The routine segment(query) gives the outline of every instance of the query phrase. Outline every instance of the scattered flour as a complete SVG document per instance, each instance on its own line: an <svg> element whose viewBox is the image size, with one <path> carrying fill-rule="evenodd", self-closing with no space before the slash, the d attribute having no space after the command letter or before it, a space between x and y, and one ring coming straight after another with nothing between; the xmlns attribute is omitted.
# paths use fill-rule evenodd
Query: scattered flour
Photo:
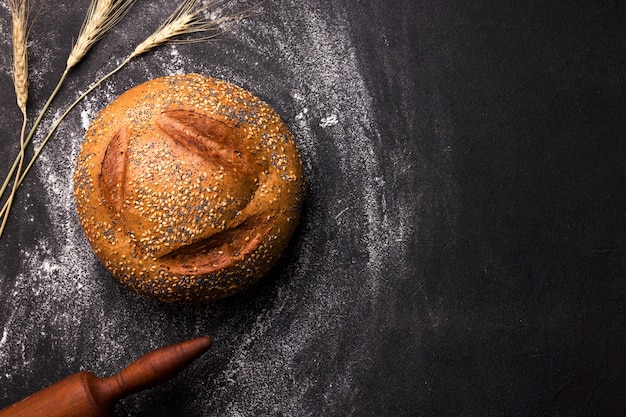
<svg viewBox="0 0 626 417"><path fill-rule="evenodd" d="M332 115L325 117L322 118L320 123L320 127L324 128L336 125L339 123L338 117L336 115L332 114Z"/></svg>

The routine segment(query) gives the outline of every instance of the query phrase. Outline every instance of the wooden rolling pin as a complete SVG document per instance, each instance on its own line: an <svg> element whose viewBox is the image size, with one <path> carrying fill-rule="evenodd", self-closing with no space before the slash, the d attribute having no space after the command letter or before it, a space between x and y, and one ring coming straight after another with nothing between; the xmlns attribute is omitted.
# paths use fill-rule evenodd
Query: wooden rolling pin
<svg viewBox="0 0 626 417"><path fill-rule="evenodd" d="M156 386L172 378L208 350L213 342L207 335L158 349L143 356L115 375L105 378L100 378L89 372L82 371L64 379L0 411L0 417L103 417L111 415L116 402L127 395Z"/></svg>

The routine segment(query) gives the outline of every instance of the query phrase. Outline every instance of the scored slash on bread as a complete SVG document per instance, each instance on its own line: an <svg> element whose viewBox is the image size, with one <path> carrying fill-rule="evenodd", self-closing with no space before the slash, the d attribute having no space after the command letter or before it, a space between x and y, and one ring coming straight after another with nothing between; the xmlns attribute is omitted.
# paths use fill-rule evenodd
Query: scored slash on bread
<svg viewBox="0 0 626 417"><path fill-rule="evenodd" d="M74 192L78 216L87 237L97 256L115 277L138 292L165 301L209 301L229 296L248 287L265 274L284 250L298 222L303 190L302 167L299 154L290 132L272 109L250 93L230 83L194 74L151 80L126 92L99 113L88 129L79 155L75 172Z"/></svg>
<svg viewBox="0 0 626 417"><path fill-rule="evenodd" d="M246 150L242 140L224 123L212 117L203 116L191 111L179 110L165 111L156 120L157 125L176 142L199 155L206 160L213 160L217 164L227 167L245 177L251 177L262 170L262 167L250 152Z"/></svg>

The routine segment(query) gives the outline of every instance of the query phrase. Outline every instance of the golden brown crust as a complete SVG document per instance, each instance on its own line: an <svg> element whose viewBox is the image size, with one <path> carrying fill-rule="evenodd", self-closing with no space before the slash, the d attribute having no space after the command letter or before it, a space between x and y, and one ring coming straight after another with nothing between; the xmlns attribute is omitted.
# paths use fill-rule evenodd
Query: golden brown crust
<svg viewBox="0 0 626 417"><path fill-rule="evenodd" d="M230 83L195 74L188 74L151 80L129 90L100 112L91 123L80 151L74 176L74 193L79 220L96 255L114 276L138 292L165 301L208 301L226 297L246 288L266 273L283 251L299 219L303 185L301 160L291 134L275 112L252 94Z"/></svg>

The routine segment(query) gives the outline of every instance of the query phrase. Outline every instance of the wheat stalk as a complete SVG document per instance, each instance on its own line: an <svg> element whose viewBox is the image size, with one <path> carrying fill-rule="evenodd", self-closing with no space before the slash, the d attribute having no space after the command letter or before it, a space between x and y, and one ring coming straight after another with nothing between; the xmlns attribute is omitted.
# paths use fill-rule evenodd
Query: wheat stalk
<svg viewBox="0 0 626 417"><path fill-rule="evenodd" d="M66 71L78 64L80 61L91 48L105 33L119 22L126 14L137 0L92 0L78 37L67 60Z"/></svg>
<svg viewBox="0 0 626 417"><path fill-rule="evenodd" d="M16 159L17 165L17 171L11 192L7 199L5 206L7 207L2 216L2 220L0 224L0 237L5 228L9 216L10 208L13 202L19 183L20 172L22 168L25 154L25 142L24 138L27 124L27 113L26 104L28 97L28 70L27 47L29 7L25 0L8 0L7 4L11 13L12 23L13 68L13 78L17 104L23 115L23 121L20 136L20 149ZM12 173L10 173L6 180L10 181Z"/></svg>
<svg viewBox="0 0 626 417"><path fill-rule="evenodd" d="M28 173L41 152L60 124L74 107L91 92L109 78L118 72L135 57L165 43L189 43L207 40L215 37L221 32L220 25L227 21L248 17L253 7L236 14L229 15L215 19L210 19L205 16L206 9L222 2L222 0L218 0L203 4L198 0L184 0L155 32L138 45L117 67L95 82L72 103L52 126L47 134L38 147L19 179L18 186L22 183ZM175 39L182 35L204 32L214 32L207 36L184 39ZM7 205L6 203L0 211L0 216L6 213Z"/></svg>
<svg viewBox="0 0 626 417"><path fill-rule="evenodd" d="M27 52L28 20L28 7L25 0L8 0L7 3L11 13L12 23L13 68L13 77L14 85L18 107L24 114L26 111L26 103L28 96L28 65Z"/></svg>
<svg viewBox="0 0 626 417"><path fill-rule="evenodd" d="M213 1L203 5L201 1L197 0L184 0L178 7L163 23L160 27L136 47L134 51L129 55L129 60L150 50L162 44L175 42L180 43L197 42L209 39L216 36L220 32L219 25L222 23L235 17L234 15L228 16L213 20L207 19L203 14L208 8L220 3L220 1ZM197 37L190 39L174 39L182 35L201 32L214 32L211 36Z"/></svg>

